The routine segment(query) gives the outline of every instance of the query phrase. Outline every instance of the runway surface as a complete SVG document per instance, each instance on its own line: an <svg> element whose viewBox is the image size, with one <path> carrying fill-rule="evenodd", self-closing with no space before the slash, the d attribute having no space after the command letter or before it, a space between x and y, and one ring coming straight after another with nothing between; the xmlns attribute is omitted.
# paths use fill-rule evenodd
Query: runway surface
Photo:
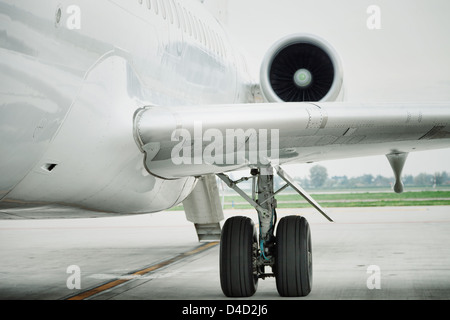
<svg viewBox="0 0 450 320"><path fill-rule="evenodd" d="M0 220L0 299L58 300L62 299L123 300L203 300L228 299L221 293L218 260L219 246L215 243L202 244L198 242L193 225L185 220L184 212L165 212L151 215L88 219L48 220ZM313 247L313 288L311 294L302 300L375 299L450 299L450 207L442 206L427 207L337 208L327 210L336 223L330 223L312 209L278 209L279 217L289 214L303 214L311 224ZM276 291L275 278L260 280L257 293L251 298L256 300L281 299ZM251 210L230 210L225 212L226 217L233 215L247 215L256 220L256 214Z"/></svg>

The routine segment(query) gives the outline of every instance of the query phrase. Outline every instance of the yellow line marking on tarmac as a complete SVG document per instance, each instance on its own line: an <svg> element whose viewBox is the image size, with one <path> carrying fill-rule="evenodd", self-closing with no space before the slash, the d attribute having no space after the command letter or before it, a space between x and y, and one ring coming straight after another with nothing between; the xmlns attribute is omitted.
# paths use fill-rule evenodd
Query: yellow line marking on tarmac
<svg viewBox="0 0 450 320"><path fill-rule="evenodd" d="M141 276L167 266L187 257L200 253L206 250L219 244L218 240L213 242L210 242L188 252L183 253L176 256L172 258L157 264L141 270L139 270L129 275L132 276L128 279L119 279L113 280L109 282L94 288L70 297L65 300L83 300L105 291L113 288L131 280L133 280L133 276Z"/></svg>

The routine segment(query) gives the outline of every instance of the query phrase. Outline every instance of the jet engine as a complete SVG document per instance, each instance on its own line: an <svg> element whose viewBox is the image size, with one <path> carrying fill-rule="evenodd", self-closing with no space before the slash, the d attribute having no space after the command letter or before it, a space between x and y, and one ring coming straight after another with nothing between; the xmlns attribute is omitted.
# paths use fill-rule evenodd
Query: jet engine
<svg viewBox="0 0 450 320"><path fill-rule="evenodd" d="M334 101L338 99L342 90L343 78L343 74L340 60L334 49L325 41L315 36L304 34L296 34L285 37L274 44L267 53L263 61L261 68L261 90L264 97L268 102Z"/></svg>

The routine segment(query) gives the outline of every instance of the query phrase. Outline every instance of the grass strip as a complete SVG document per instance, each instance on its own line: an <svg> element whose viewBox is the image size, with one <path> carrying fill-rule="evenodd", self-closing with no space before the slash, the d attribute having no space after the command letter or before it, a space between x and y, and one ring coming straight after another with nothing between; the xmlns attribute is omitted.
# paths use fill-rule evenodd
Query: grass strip
<svg viewBox="0 0 450 320"><path fill-rule="evenodd" d="M322 207L372 207L395 206L423 206L450 205L450 191L414 191L410 192L405 192L401 194L382 192L331 193L321 194L310 194ZM311 206L298 194L281 194L277 196L278 208L307 208ZM224 209L245 209L252 208L243 198L238 195L224 197L225 202ZM170 210L183 210L182 203Z"/></svg>

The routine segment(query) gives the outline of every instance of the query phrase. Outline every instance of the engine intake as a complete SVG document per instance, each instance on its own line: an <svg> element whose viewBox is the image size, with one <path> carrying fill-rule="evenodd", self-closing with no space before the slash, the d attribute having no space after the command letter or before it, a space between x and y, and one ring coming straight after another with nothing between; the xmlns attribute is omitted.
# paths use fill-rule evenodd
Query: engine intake
<svg viewBox="0 0 450 320"><path fill-rule="evenodd" d="M321 39L315 36L303 34L296 34L284 38L277 42L270 48L263 61L261 69L261 89L265 99L270 102L275 102L332 101L337 100L342 89L343 78L341 64L338 55L328 43Z"/></svg>

